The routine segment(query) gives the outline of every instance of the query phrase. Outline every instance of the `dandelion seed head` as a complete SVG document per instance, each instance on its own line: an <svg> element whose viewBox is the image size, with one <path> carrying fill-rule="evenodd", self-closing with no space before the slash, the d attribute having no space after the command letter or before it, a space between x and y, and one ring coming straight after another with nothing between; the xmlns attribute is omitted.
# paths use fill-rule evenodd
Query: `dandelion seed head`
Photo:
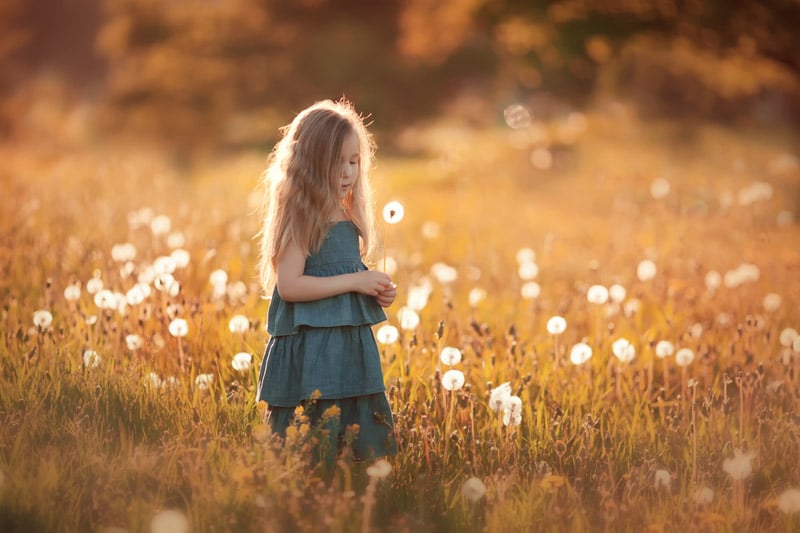
<svg viewBox="0 0 800 533"><path fill-rule="evenodd" d="M237 300L243 298L247 293L247 287L244 282L240 281L236 281L227 285L226 289L226 293L229 299L233 300Z"/></svg>
<svg viewBox="0 0 800 533"><path fill-rule="evenodd" d="M80 299L81 293L81 284L77 282L67 285L64 290L64 297L66 301L70 302L74 302Z"/></svg>
<svg viewBox="0 0 800 533"><path fill-rule="evenodd" d="M531 261L532 262L525 262L520 264L518 268L518 275L520 279L525 281L534 279L538 276L539 272L539 268L537 264Z"/></svg>
<svg viewBox="0 0 800 533"><path fill-rule="evenodd" d="M92 368L96 368L101 362L101 358L99 354L94 350L88 349L84 351L82 356L84 367L91 369Z"/></svg>
<svg viewBox="0 0 800 533"><path fill-rule="evenodd" d="M207 373L201 373L196 376L195 381L195 385L198 390L204 391L209 389L213 383L214 379L213 374Z"/></svg>
<svg viewBox="0 0 800 533"><path fill-rule="evenodd" d="M462 353L458 348L450 346L446 346L441 350L440 355L440 359L443 364L448 366L452 366L460 363L462 359Z"/></svg>
<svg viewBox="0 0 800 533"><path fill-rule="evenodd" d="M589 287L587 294L587 299L590 303L599 305L604 304L608 301L609 296L609 292L607 288L602 285L597 284Z"/></svg>
<svg viewBox="0 0 800 533"><path fill-rule="evenodd" d="M131 351L135 351L141 348L143 344L141 337L137 334L128 334L125 338L127 348Z"/></svg>
<svg viewBox="0 0 800 533"><path fill-rule="evenodd" d="M96 276L88 280L86 284L86 292L93 295L103 289L104 285L102 279Z"/></svg>
<svg viewBox="0 0 800 533"><path fill-rule="evenodd" d="M737 197L739 204L743 206L750 205L757 202L769 200L773 194L773 188L771 184L763 181L755 181L739 191Z"/></svg>
<svg viewBox="0 0 800 533"><path fill-rule="evenodd" d="M177 248L172 251L170 255L171 258L174 262L176 268L184 268L188 266L191 257L189 252L182 248Z"/></svg>
<svg viewBox="0 0 800 533"><path fill-rule="evenodd" d="M159 511L153 518L150 524L150 533L190 533L190 525L187 517L180 511L172 509Z"/></svg>
<svg viewBox="0 0 800 533"><path fill-rule="evenodd" d="M536 259L536 254L534 250L528 247L523 247L518 250L515 256L518 264L529 263L535 263Z"/></svg>
<svg viewBox="0 0 800 533"><path fill-rule="evenodd" d="M154 282L156 275L156 273L152 265L145 265L141 267L141 268L137 276L137 282L141 284L148 285Z"/></svg>
<svg viewBox="0 0 800 533"><path fill-rule="evenodd" d="M386 256L384 261L385 265L385 273L390 276L394 276L397 272L398 268L398 264L396 260L391 256Z"/></svg>
<svg viewBox="0 0 800 533"><path fill-rule="evenodd" d="M657 178L651 182L650 187L650 193L653 199L659 200L664 198L668 196L670 192L670 182L664 178Z"/></svg>
<svg viewBox="0 0 800 533"><path fill-rule="evenodd" d="M229 322L229 329L232 333L239 334L245 333L249 330L250 326L250 320L246 316L239 314L232 316Z"/></svg>
<svg viewBox="0 0 800 533"><path fill-rule="evenodd" d="M704 279L706 286L708 290L713 291L721 286L722 282L722 277L720 273L715 270L710 270L712 271L707 272Z"/></svg>
<svg viewBox="0 0 800 533"><path fill-rule="evenodd" d="M108 289L103 289L94 294L94 302L96 306L100 309L117 309L117 302L113 292Z"/></svg>
<svg viewBox="0 0 800 533"><path fill-rule="evenodd" d="M764 298L762 304L764 308L767 312L773 312L778 310L781 306L782 302L782 298L779 294L775 293L768 293Z"/></svg>
<svg viewBox="0 0 800 533"><path fill-rule="evenodd" d="M176 283L176 281L173 275L169 273L164 272L156 275L153 281L153 284L156 289L161 292L169 292L170 288Z"/></svg>
<svg viewBox="0 0 800 533"><path fill-rule="evenodd" d="M531 123L531 114L527 107L518 103L507 105L503 112L504 120L509 127L513 129L520 129L527 128Z"/></svg>
<svg viewBox="0 0 800 533"><path fill-rule="evenodd" d="M635 357L635 348L628 339L620 338L615 341L612 345L612 352L619 361L623 363L630 363Z"/></svg>
<svg viewBox="0 0 800 533"><path fill-rule="evenodd" d="M458 276L457 270L453 267L441 262L436 262L431 267L431 274L440 284L448 284L457 280Z"/></svg>
<svg viewBox="0 0 800 533"><path fill-rule="evenodd" d="M671 482L671 475L667 470L661 469L656 470L654 480L656 489L662 488L665 489L669 489Z"/></svg>
<svg viewBox="0 0 800 533"><path fill-rule="evenodd" d="M794 341L798 336L798 332L793 328L788 327L788 328L783 329L779 335L779 340L781 345L786 347L790 347Z"/></svg>
<svg viewBox="0 0 800 533"><path fill-rule="evenodd" d="M500 411L503 407L508 398L512 395L512 390L509 382L506 382L492 389L489 402L490 408L494 411Z"/></svg>
<svg viewBox="0 0 800 533"><path fill-rule="evenodd" d="M175 318L169 323L168 329L171 335L175 337L185 337L188 333L188 324L186 320L182 318Z"/></svg>
<svg viewBox="0 0 800 533"><path fill-rule="evenodd" d="M210 273L209 279L210 283L214 286L226 285L228 280L228 275L223 269L218 269Z"/></svg>
<svg viewBox="0 0 800 533"><path fill-rule="evenodd" d="M784 514L792 514L800 512L800 489L796 488L790 488L782 492L778 499L778 507Z"/></svg>
<svg viewBox="0 0 800 533"><path fill-rule="evenodd" d="M144 376L143 381L143 386L148 387L155 389L161 388L162 384L161 378L154 372L150 372Z"/></svg>
<svg viewBox="0 0 800 533"><path fill-rule="evenodd" d="M645 259L640 262L637 266L637 275L638 279L642 282L646 282L651 280L655 277L657 272L657 268L654 262L650 260Z"/></svg>
<svg viewBox="0 0 800 533"><path fill-rule="evenodd" d="M473 308L477 307L479 303L485 299L487 294L484 288L476 287L470 290L468 297L469 306Z"/></svg>
<svg viewBox="0 0 800 533"><path fill-rule="evenodd" d="M755 457L755 454L751 452L745 453L738 449L734 450L734 457L723 460L723 470L734 480L743 480L752 474L752 462Z"/></svg>
<svg viewBox="0 0 800 533"><path fill-rule="evenodd" d="M686 367L692 363L695 358L695 353L691 349L687 348L681 348L676 352L675 356L676 364L681 367Z"/></svg>
<svg viewBox="0 0 800 533"><path fill-rule="evenodd" d="M546 326L547 331L552 335L559 335L565 331L567 326L567 321L562 317L557 315L550 318L547 323Z"/></svg>
<svg viewBox="0 0 800 533"><path fill-rule="evenodd" d="M455 369L451 369L443 374L441 380L442 385L446 390L451 391L461 390L465 382L465 377L462 371Z"/></svg>
<svg viewBox="0 0 800 533"><path fill-rule="evenodd" d="M385 478L391 473L392 467L390 463L385 459L378 459L366 469L367 475L372 478L381 479Z"/></svg>
<svg viewBox="0 0 800 533"><path fill-rule="evenodd" d="M159 256L154 260L152 265L156 275L157 276L161 274L173 274L177 267L175 260L170 256Z"/></svg>
<svg viewBox="0 0 800 533"><path fill-rule="evenodd" d="M707 505L712 503L714 498L714 491L709 487L703 487L698 489L694 492L693 497L694 501L699 505Z"/></svg>
<svg viewBox="0 0 800 533"><path fill-rule="evenodd" d="M389 324L385 324L378 329L376 333L376 338L378 342L385 345L388 344L392 344L399 339L399 330L394 326Z"/></svg>
<svg viewBox="0 0 800 533"><path fill-rule="evenodd" d="M626 298L627 294L625 287L619 284L612 284L608 289L609 298L614 302L618 303L622 303Z"/></svg>
<svg viewBox="0 0 800 533"><path fill-rule="evenodd" d="M674 345L670 342L665 340L661 340L656 344L655 349L655 354L660 358L665 358L673 355L674 351Z"/></svg>
<svg viewBox="0 0 800 533"><path fill-rule="evenodd" d="M409 288L407 298L407 306L416 311L421 311L427 304L431 290L430 285L414 285Z"/></svg>
<svg viewBox="0 0 800 533"><path fill-rule="evenodd" d="M400 222L404 217L404 207L400 202L396 201L389 201L384 207L382 212L384 220L389 224L396 224Z"/></svg>
<svg viewBox="0 0 800 533"><path fill-rule="evenodd" d="M694 323L689 329L689 333L693 338L698 339L701 337L704 329L702 324L700 323Z"/></svg>
<svg viewBox="0 0 800 533"><path fill-rule="evenodd" d="M641 310L641 301L636 298L632 298L627 300L623 304L623 314L627 317L631 317L637 313Z"/></svg>
<svg viewBox="0 0 800 533"><path fill-rule="evenodd" d="M471 477L465 481L461 489L462 495L469 501L474 503L484 497L487 489L483 482L478 477Z"/></svg>
<svg viewBox="0 0 800 533"><path fill-rule="evenodd" d="M503 402L503 424L506 426L517 426L521 424L522 418L522 400L517 396L511 395Z"/></svg>
<svg viewBox="0 0 800 533"><path fill-rule="evenodd" d="M574 365L578 366L582 365L588 361L592 356L592 348L588 344L581 342L574 344L570 353L570 360Z"/></svg>
<svg viewBox="0 0 800 533"><path fill-rule="evenodd" d="M167 234L171 228L171 221L169 217L165 215L156 215L150 222L150 227L151 231L154 236L159 236Z"/></svg>
<svg viewBox="0 0 800 533"><path fill-rule="evenodd" d="M50 311L46 310L38 310L33 312L33 324L41 331L47 330L52 323L53 317Z"/></svg>
<svg viewBox="0 0 800 533"><path fill-rule="evenodd" d="M405 305L398 310L398 317L400 328L407 331L414 330L417 328L420 322L420 318L416 311Z"/></svg>
<svg viewBox="0 0 800 533"><path fill-rule="evenodd" d="M252 365L252 354L245 352L240 352L235 354L232 360L232 366L234 370L241 372L246 371L250 369Z"/></svg>
<svg viewBox="0 0 800 533"><path fill-rule="evenodd" d="M171 249L175 249L180 248L184 246L186 241L185 237L183 233L179 231L171 232L167 237L167 246Z"/></svg>
<svg viewBox="0 0 800 533"><path fill-rule="evenodd" d="M426 221L422 226L421 231L422 235L425 239L432 240L438 238L440 234L440 227L438 223L434 221Z"/></svg>
<svg viewBox="0 0 800 533"><path fill-rule="evenodd" d="M128 290L125 296L126 300L129 305L137 305L142 303L146 299L150 296L151 292L150 286L146 284L138 283Z"/></svg>
<svg viewBox="0 0 800 533"><path fill-rule="evenodd" d="M533 281L527 281L521 288L521 294L522 298L530 300L537 299L540 295L541 291L541 287L537 282Z"/></svg>

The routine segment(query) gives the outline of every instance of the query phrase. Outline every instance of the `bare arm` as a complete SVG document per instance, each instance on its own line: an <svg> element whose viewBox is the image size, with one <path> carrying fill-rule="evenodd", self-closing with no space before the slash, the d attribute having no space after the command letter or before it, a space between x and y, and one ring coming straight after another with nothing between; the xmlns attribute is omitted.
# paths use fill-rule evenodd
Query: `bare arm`
<svg viewBox="0 0 800 533"><path fill-rule="evenodd" d="M356 292L375 297L393 286L391 280L385 273L370 270L347 274L323 277L304 275L305 263L305 258L301 250L294 243L290 243L278 259L277 270L277 290L283 300L289 302L300 302L316 300L349 292Z"/></svg>

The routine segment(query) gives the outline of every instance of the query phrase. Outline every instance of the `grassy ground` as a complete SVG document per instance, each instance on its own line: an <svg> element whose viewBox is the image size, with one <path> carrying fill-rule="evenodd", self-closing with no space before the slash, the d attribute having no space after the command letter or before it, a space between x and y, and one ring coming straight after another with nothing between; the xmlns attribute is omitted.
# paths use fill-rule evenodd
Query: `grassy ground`
<svg viewBox="0 0 800 533"><path fill-rule="evenodd" d="M799 342L788 329L800 330L800 229L791 215L800 209L800 168L790 135L730 130L703 124L642 122L631 110L618 105L527 129L470 129L455 121L409 130L401 138L417 158L380 156L375 176L380 205L393 198L403 202L407 216L385 234L400 293L388 316L401 335L381 348L400 449L386 478L343 457L328 480L311 459L316 429L300 425L283 448L273 445L254 400L257 371L266 338L264 323L267 306L255 283L257 181L265 153L205 161L192 171L177 171L153 151L48 145L3 147L0 235L0 423L0 529L6 531L158 531L170 519L179 531L185 519L193 531L374 530L699 530L797 530L800 480ZM446 345L460 349L464 387L446 391L440 352ZM519 424L490 407L491 392L506 381L519 401ZM169 277L151 280L149 267L170 270L161 256L179 257L178 248L190 258L170 274L180 287L170 294ZM659 340L691 350L695 360L685 366L656 355ZM586 297L592 285L624 287L620 302L590 303ZM127 294L142 275L151 294L119 310L113 293ZM421 290L428 300L415 306L420 325L403 330L399 313ZM534 251L538 275L526 276L516 257L523 247ZM636 356L624 364L613 353L613 342L627 338ZM582 366L570 363L571 348L584 341L593 354ZM548 333L546 323L557 314L568 324L560 335ZM239 352L252 354L251 367L235 370L231 360ZM169 328L175 318L186 319L187 335L174 337ZM657 267L652 279L636 275L644 259ZM247 317L246 332L231 332L232 317ZM538 296L526 299L521 293L529 280L538 283ZM661 198L650 189L664 179L670 189ZM53 322L33 322L37 310L49 311ZM211 284L220 270L228 276L225 286ZM78 289L77 300L68 299L70 285Z"/></svg>

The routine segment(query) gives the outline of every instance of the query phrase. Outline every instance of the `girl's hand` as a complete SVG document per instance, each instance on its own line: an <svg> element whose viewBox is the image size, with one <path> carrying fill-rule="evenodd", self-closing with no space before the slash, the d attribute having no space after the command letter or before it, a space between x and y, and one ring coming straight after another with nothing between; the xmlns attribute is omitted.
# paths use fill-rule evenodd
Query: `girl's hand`
<svg viewBox="0 0 800 533"><path fill-rule="evenodd" d="M384 290L379 293L375 298L377 302L380 306L385 308L391 306L396 297L397 293L396 285L393 282L390 288Z"/></svg>
<svg viewBox="0 0 800 533"><path fill-rule="evenodd" d="M354 291L369 296L376 297L386 290L392 289L392 282L389 276L382 272L371 270L367 270L358 273L356 279Z"/></svg>

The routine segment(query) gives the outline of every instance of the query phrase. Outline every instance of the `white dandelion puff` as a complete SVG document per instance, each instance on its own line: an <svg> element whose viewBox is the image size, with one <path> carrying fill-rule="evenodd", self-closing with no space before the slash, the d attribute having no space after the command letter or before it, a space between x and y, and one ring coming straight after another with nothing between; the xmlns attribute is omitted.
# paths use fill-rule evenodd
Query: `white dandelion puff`
<svg viewBox="0 0 800 533"><path fill-rule="evenodd" d="M487 489L483 482L478 477L471 477L465 481L461 489L462 494L469 502L476 502L483 498Z"/></svg>
<svg viewBox="0 0 800 533"><path fill-rule="evenodd" d="M778 310L781 306L782 302L782 298L779 294L775 293L768 293L764 298L762 304L764 308L767 312L773 312Z"/></svg>
<svg viewBox="0 0 800 533"><path fill-rule="evenodd" d="M657 178L651 182L650 187L650 192L652 197L657 200L662 199L669 195L670 189L670 182L664 178Z"/></svg>
<svg viewBox="0 0 800 533"><path fill-rule="evenodd" d="M175 337L185 337L188 333L188 324L186 320L182 318L175 318L169 323L168 329L171 335Z"/></svg>
<svg viewBox="0 0 800 533"><path fill-rule="evenodd" d="M714 491L709 487L703 487L698 489L694 492L693 497L694 501L699 505L707 505L713 502L714 496Z"/></svg>
<svg viewBox="0 0 800 533"><path fill-rule="evenodd" d="M510 395L503 404L503 423L506 427L511 425L516 426L521 425L522 415L522 401L518 396Z"/></svg>
<svg viewBox="0 0 800 533"><path fill-rule="evenodd" d="M103 280L99 277L93 277L87 281L86 285L86 289L87 293L91 294L95 294L104 288Z"/></svg>
<svg viewBox="0 0 800 533"><path fill-rule="evenodd" d="M113 260L120 263L131 261L136 258L137 251L134 245L128 241L127 243L116 244L111 247L111 255Z"/></svg>
<svg viewBox="0 0 800 533"><path fill-rule="evenodd" d="M625 287L619 284L612 284L608 289L609 297L612 301L617 303L621 303L626 299L627 293Z"/></svg>
<svg viewBox="0 0 800 533"><path fill-rule="evenodd" d="M202 390L204 391L209 389L213 383L214 379L213 374L207 373L202 373L197 375L195 379L195 385L198 390Z"/></svg>
<svg viewBox="0 0 800 533"><path fill-rule="evenodd" d="M528 263L532 263L536 261L536 254L534 250L528 247L523 247L518 250L515 256L518 264Z"/></svg>
<svg viewBox="0 0 800 533"><path fill-rule="evenodd" d="M785 347L791 347L795 339L798 338L798 332L793 328L786 328L781 331L779 336L779 340L781 345Z"/></svg>
<svg viewBox="0 0 800 533"><path fill-rule="evenodd" d="M50 311L46 310L38 310L33 313L33 324L41 331L47 330L50 326L53 320L53 317Z"/></svg>
<svg viewBox="0 0 800 533"><path fill-rule="evenodd" d="M246 371L250 369L252 365L252 354L245 352L240 352L235 354L232 360L232 367L237 371L241 372Z"/></svg>
<svg viewBox="0 0 800 533"><path fill-rule="evenodd" d="M397 328L392 325L387 324L382 326L377 330L376 334L376 338L378 342L385 345L395 343L399 338L399 332Z"/></svg>
<svg viewBox="0 0 800 533"><path fill-rule="evenodd" d="M646 282L651 280L655 277L657 272L657 268L654 262L650 260L642 260L637 266L637 275L638 279L642 282Z"/></svg>
<svg viewBox="0 0 800 533"><path fill-rule="evenodd" d="M127 348L131 351L135 351L139 349L143 346L143 342L141 338L138 334L128 334L125 338Z"/></svg>
<svg viewBox="0 0 800 533"><path fill-rule="evenodd" d="M225 271L221 269L217 269L212 272L209 277L209 281L213 286L226 285L228 280L228 275Z"/></svg>
<svg viewBox="0 0 800 533"><path fill-rule="evenodd" d="M612 345L612 352L619 361L623 363L628 363L634 360L635 354L635 348L628 339L620 338L615 341Z"/></svg>
<svg viewBox="0 0 800 533"><path fill-rule="evenodd" d="M800 512L800 489L796 488L790 488L781 493L778 500L778 507L784 514L792 514Z"/></svg>
<svg viewBox="0 0 800 533"><path fill-rule="evenodd" d="M720 273L715 270L710 270L712 271L707 272L704 278L705 284L708 290L713 291L720 287L722 283L722 277Z"/></svg>
<svg viewBox="0 0 800 533"><path fill-rule="evenodd" d="M570 353L570 360L574 365L578 366L582 365L588 361L592 356L592 348L588 344L581 342L574 344Z"/></svg>
<svg viewBox="0 0 800 533"><path fill-rule="evenodd" d="M150 222L150 229L154 236L158 236L167 234L171 228L171 222L170 218L165 215L156 215Z"/></svg>
<svg viewBox="0 0 800 533"><path fill-rule="evenodd" d="M520 288L521 297L528 300L532 300L536 299L540 296L541 292L541 287L537 282L533 281L528 281Z"/></svg>
<svg viewBox="0 0 800 533"><path fill-rule="evenodd" d="M150 533L190 533L190 525L187 517L182 512L172 509L169 509L158 512L152 519L150 525Z"/></svg>
<svg viewBox="0 0 800 533"><path fill-rule="evenodd" d="M250 322L248 318L243 315L239 314L233 316L229 321L229 329L232 333L239 334L245 333L249 330L250 326Z"/></svg>
<svg viewBox="0 0 800 533"><path fill-rule="evenodd" d="M517 103L508 105L503 112L505 123L512 129L520 129L527 128L531 123L531 113L525 106Z"/></svg>
<svg viewBox="0 0 800 533"><path fill-rule="evenodd" d="M367 475L372 478L382 479L387 477L391 473L392 467L390 463L385 459L378 459L366 469Z"/></svg>
<svg viewBox="0 0 800 533"><path fill-rule="evenodd" d="M661 340L656 344L655 348L655 352L656 356L663 359L664 358L672 356L674 352L674 345L670 342L665 340Z"/></svg>
<svg viewBox="0 0 800 533"><path fill-rule="evenodd" d="M422 226L421 230L422 236L426 239L430 240L438 238L440 234L440 227L438 223L434 221L426 221Z"/></svg>
<svg viewBox="0 0 800 533"><path fill-rule="evenodd" d="M420 322L420 318L416 311L415 311L409 307L401 307L398 312L398 318L401 329L408 331L411 330L415 330L418 326Z"/></svg>
<svg viewBox="0 0 800 533"><path fill-rule="evenodd" d="M136 305L141 304L144 300L150 296L151 292L150 286L146 284L140 283L136 283L132 288L128 290L125 296L126 300L129 305Z"/></svg>
<svg viewBox="0 0 800 533"><path fill-rule="evenodd" d="M733 458L726 458L723 462L723 470L734 480L743 480L752 474L752 462L755 456L755 454L751 452L745 453L738 449L735 449Z"/></svg>
<svg viewBox="0 0 800 533"><path fill-rule="evenodd" d="M442 284L448 284L457 280L458 276L457 270L453 267L441 262L436 262L431 267L431 273L438 282Z"/></svg>
<svg viewBox="0 0 800 533"><path fill-rule="evenodd" d="M70 302L74 302L80 299L81 293L81 287L78 282L67 285L64 290L64 299Z"/></svg>
<svg viewBox="0 0 800 533"><path fill-rule="evenodd" d="M389 224L397 224L403 219L404 215L404 207L400 202L396 201L392 201L387 203L384 207L382 212L384 220Z"/></svg>
<svg viewBox="0 0 800 533"><path fill-rule="evenodd" d="M507 400L512 394L512 390L509 382L505 382L493 389L490 396L489 403L490 408L494 411L500 411Z"/></svg>
<svg viewBox="0 0 800 533"><path fill-rule="evenodd" d="M167 238L167 246L171 249L175 249L180 248L184 246L186 241L185 237L183 233L179 231L176 231L169 234Z"/></svg>
<svg viewBox="0 0 800 533"><path fill-rule="evenodd" d="M670 473L666 470L662 469L658 469L655 473L655 479L654 477L655 486L658 490L660 488L669 489L671 482L671 477Z"/></svg>
<svg viewBox="0 0 800 533"><path fill-rule="evenodd" d="M451 369L443 374L441 380L442 386L449 391L455 391L461 389L465 382L465 377L462 371L454 369Z"/></svg>
<svg viewBox="0 0 800 533"><path fill-rule="evenodd" d="M552 335L559 335L565 331L567 326L567 321L562 317L557 315L550 318L547 323L546 326L547 331Z"/></svg>
<svg viewBox="0 0 800 533"><path fill-rule="evenodd" d="M518 275L520 279L526 281L535 279L539 273L539 268L537 264L529 261L521 263L518 268Z"/></svg>
<svg viewBox="0 0 800 533"><path fill-rule="evenodd" d="M485 289L479 288L477 287L470 290L468 297L469 305L473 308L477 307L479 303L485 299L487 294Z"/></svg>
<svg viewBox="0 0 800 533"><path fill-rule="evenodd" d="M188 266L191 257L189 252L187 250L180 248L173 250L170 256L174 262L176 268L184 268Z"/></svg>
<svg viewBox="0 0 800 533"><path fill-rule="evenodd" d="M84 366L87 368L94 368L98 366L101 362L101 358L99 354L94 350L88 349L83 352L82 358Z"/></svg>
<svg viewBox="0 0 800 533"><path fill-rule="evenodd" d="M462 359L462 353L458 348L450 346L445 346L441 351L440 355L440 359L443 364L448 366L452 366L460 363Z"/></svg>
<svg viewBox="0 0 800 533"><path fill-rule="evenodd" d="M609 292L607 288L603 285L595 284L588 288L587 295L587 300L591 303L600 305L605 304L608 300L609 296Z"/></svg>
<svg viewBox="0 0 800 533"><path fill-rule="evenodd" d="M691 349L687 348L680 348L675 355L676 364L681 367L686 367L692 363L695 357L694 353Z"/></svg>

